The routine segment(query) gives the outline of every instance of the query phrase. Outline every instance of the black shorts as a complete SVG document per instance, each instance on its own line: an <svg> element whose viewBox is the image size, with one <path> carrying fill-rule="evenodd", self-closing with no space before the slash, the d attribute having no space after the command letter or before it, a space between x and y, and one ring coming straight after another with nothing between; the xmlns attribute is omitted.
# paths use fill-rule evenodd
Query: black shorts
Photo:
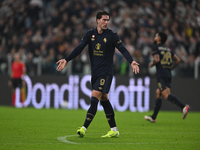
<svg viewBox="0 0 200 150"><path fill-rule="evenodd" d="M22 79L20 78L13 78L12 81L12 87L15 88L19 87L20 89L22 86Z"/></svg>
<svg viewBox="0 0 200 150"><path fill-rule="evenodd" d="M157 85L160 91L162 91L166 89L166 87L171 88L171 78L166 78L168 77L164 78L157 78Z"/></svg>
<svg viewBox="0 0 200 150"><path fill-rule="evenodd" d="M92 84L92 89L95 90L105 93L108 93L109 92L112 81L113 76L92 76L91 82Z"/></svg>

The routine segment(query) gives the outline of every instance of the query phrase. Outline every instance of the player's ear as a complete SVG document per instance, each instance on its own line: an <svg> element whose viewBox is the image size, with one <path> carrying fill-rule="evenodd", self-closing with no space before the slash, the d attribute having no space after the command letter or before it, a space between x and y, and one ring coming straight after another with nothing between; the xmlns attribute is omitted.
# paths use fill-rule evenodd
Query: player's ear
<svg viewBox="0 0 200 150"><path fill-rule="evenodd" d="M97 24L99 23L99 19L96 20Z"/></svg>
<svg viewBox="0 0 200 150"><path fill-rule="evenodd" d="M158 38L159 42L161 42L161 37L159 35Z"/></svg>

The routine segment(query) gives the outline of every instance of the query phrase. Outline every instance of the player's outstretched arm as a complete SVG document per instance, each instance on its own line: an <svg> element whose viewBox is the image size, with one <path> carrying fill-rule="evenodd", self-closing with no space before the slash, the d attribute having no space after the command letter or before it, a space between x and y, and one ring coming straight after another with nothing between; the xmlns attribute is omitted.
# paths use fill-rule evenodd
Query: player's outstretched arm
<svg viewBox="0 0 200 150"><path fill-rule="evenodd" d="M64 59L61 59L55 63L59 65L57 67L56 70L59 71L63 70L67 63L68 62Z"/></svg>
<svg viewBox="0 0 200 150"><path fill-rule="evenodd" d="M131 66L133 68L133 72L136 74L139 73L139 66L138 65L140 64L136 63L138 62L132 61Z"/></svg>

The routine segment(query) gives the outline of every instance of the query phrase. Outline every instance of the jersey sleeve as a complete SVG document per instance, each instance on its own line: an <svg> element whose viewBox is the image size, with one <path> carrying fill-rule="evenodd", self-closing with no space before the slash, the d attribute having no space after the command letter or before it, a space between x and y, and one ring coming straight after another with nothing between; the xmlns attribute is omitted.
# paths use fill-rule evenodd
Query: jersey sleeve
<svg viewBox="0 0 200 150"><path fill-rule="evenodd" d="M117 34L118 33L114 33L113 38L113 43L114 45L122 54L130 64L132 63L133 59L128 51L125 47Z"/></svg>
<svg viewBox="0 0 200 150"><path fill-rule="evenodd" d="M79 44L79 45L68 55L69 56L64 59L68 62L76 57L82 52L85 47L89 42L89 38L90 32L88 31L84 36L83 38Z"/></svg>
<svg viewBox="0 0 200 150"><path fill-rule="evenodd" d="M152 49L152 54L153 56L157 54L159 54L158 48L156 47Z"/></svg>

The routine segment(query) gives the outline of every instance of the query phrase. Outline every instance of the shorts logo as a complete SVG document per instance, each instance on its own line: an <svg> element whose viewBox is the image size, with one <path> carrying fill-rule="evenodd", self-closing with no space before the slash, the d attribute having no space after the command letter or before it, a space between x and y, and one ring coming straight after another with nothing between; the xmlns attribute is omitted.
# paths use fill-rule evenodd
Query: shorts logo
<svg viewBox="0 0 200 150"><path fill-rule="evenodd" d="M104 88L100 87L99 86L99 90L102 90Z"/></svg>

